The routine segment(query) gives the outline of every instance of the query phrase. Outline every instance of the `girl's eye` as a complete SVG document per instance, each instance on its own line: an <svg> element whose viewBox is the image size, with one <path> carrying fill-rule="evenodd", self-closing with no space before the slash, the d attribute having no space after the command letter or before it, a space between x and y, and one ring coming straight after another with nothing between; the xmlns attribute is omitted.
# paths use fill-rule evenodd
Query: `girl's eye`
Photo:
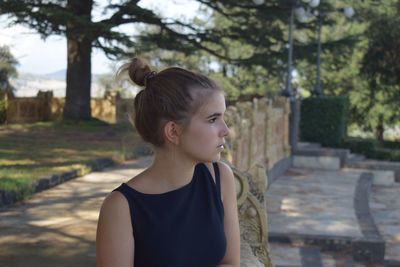
<svg viewBox="0 0 400 267"><path fill-rule="evenodd" d="M213 118L208 121L211 123L215 122L217 118Z"/></svg>

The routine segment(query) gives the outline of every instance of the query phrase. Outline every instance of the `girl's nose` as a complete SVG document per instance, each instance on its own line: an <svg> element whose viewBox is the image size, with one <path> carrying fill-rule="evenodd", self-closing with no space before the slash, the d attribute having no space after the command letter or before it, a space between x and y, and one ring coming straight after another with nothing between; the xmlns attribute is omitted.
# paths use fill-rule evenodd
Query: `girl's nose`
<svg viewBox="0 0 400 267"><path fill-rule="evenodd" d="M225 120L223 123L222 136L226 137L227 136L229 135L229 129L225 122Z"/></svg>

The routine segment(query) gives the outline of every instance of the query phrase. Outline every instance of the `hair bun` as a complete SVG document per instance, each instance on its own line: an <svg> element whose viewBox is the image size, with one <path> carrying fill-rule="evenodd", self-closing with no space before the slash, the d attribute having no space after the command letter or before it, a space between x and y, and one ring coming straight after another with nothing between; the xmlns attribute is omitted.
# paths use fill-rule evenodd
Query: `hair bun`
<svg viewBox="0 0 400 267"><path fill-rule="evenodd" d="M147 62L144 60L140 58L133 58L128 68L127 68L130 79L136 84L140 86L145 86L146 82L146 79L153 73L150 68Z"/></svg>

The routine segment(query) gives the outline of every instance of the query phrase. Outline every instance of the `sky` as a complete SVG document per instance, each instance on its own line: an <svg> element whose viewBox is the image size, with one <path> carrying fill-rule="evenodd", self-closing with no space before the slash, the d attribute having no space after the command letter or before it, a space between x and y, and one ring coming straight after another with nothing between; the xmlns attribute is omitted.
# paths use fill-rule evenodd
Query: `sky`
<svg viewBox="0 0 400 267"><path fill-rule="evenodd" d="M38 34L34 30L21 26L7 27L6 18L7 17L0 17L0 45L9 45L11 52L19 62L18 71L37 74L46 74L58 71L66 68L67 62L67 58L66 39L61 36L49 36L46 40L42 40ZM166 16L183 16L188 17L193 16L196 12L198 5L195 1L181 0L141 0L140 6L150 8ZM95 49L92 53L92 73L97 74L106 73L112 71L110 66L113 62L107 59L102 51ZM96 11L92 14L95 20L100 17L100 12ZM100 0L99 2L107 2L104 0Z"/></svg>

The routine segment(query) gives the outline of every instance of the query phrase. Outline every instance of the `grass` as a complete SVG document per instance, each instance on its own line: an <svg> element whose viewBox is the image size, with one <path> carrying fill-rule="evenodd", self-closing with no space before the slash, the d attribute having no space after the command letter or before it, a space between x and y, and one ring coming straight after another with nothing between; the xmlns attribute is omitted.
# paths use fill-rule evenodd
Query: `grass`
<svg viewBox="0 0 400 267"><path fill-rule="evenodd" d="M50 174L60 173L74 169L84 173L84 164L100 157L111 157L118 162L134 156L134 147L141 142L132 126L127 124L113 125L97 120L87 122L43 122L28 124L0 125L0 190L15 191L23 197L30 195L32 182Z"/></svg>

